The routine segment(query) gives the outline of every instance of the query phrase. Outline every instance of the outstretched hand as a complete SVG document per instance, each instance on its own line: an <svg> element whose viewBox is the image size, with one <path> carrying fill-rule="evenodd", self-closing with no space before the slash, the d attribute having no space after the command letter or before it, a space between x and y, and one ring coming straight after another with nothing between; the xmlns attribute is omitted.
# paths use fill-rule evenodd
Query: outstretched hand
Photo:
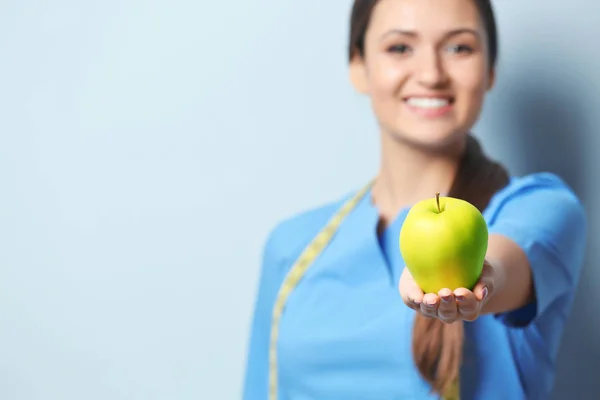
<svg viewBox="0 0 600 400"><path fill-rule="evenodd" d="M494 294L494 271L489 263L485 260L481 276L472 291L465 288L458 288L453 291L449 289L443 289L436 293L424 293L414 280L407 268L405 268L400 279L399 286L400 295L407 306L424 315L431 318L437 318L446 323L452 323L459 320L472 321L476 320L479 316L483 307Z"/></svg>

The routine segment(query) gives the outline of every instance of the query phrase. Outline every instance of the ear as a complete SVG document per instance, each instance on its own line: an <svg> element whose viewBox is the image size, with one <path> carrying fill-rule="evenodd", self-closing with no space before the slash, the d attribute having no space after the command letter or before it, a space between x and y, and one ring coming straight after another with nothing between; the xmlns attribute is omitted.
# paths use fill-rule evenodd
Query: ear
<svg viewBox="0 0 600 400"><path fill-rule="evenodd" d="M349 70L351 82L357 92L363 94L367 94L367 74L364 59L361 55L357 52L352 58L350 62L350 70Z"/></svg>
<svg viewBox="0 0 600 400"><path fill-rule="evenodd" d="M495 68L491 68L489 75L488 87L488 91L492 89L494 87L496 79L496 72Z"/></svg>

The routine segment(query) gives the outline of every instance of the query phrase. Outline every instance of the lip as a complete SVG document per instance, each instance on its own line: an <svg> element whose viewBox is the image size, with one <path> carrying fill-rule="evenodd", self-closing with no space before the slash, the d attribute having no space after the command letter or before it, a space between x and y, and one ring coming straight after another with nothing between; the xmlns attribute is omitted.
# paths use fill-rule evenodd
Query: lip
<svg viewBox="0 0 600 400"><path fill-rule="evenodd" d="M410 94L408 95L403 96L403 100L407 100L410 98L418 97L419 98L423 98L442 99L448 99L452 101L453 101L454 98L455 97L449 94Z"/></svg>
<svg viewBox="0 0 600 400"><path fill-rule="evenodd" d="M406 107L412 112L422 117L429 118L437 118L442 117L449 113L453 108L455 100L453 96L447 95L428 95L411 95L403 97L403 101ZM440 99L446 99L450 102L446 106L437 108L424 108L415 106L408 103L409 98L417 98Z"/></svg>

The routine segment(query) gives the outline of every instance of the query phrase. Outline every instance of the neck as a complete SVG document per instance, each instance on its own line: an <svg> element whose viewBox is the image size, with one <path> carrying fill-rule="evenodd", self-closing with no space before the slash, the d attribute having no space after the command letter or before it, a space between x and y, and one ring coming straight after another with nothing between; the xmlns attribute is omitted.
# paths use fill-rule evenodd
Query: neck
<svg viewBox="0 0 600 400"><path fill-rule="evenodd" d="M373 196L372 200L379 210L383 224L386 225L394 219L400 210L426 198L434 197L438 191L443 195L449 191L457 171L464 146L456 146L448 150L436 152L420 149L392 138L387 135L382 135L381 158L380 169L373 187Z"/></svg>

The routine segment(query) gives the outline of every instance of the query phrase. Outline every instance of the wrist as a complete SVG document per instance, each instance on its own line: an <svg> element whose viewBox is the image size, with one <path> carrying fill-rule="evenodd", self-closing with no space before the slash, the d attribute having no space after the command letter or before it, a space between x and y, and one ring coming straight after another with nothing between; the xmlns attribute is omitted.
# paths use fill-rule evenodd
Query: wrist
<svg viewBox="0 0 600 400"><path fill-rule="evenodd" d="M504 291L506 284L507 279L505 271L501 264L496 260L490 259L486 259L486 262L490 268L491 274L491 280L493 283L493 290L490 290L489 294L482 308L482 314L491 313L497 312L498 303L498 299L502 297L500 294Z"/></svg>

